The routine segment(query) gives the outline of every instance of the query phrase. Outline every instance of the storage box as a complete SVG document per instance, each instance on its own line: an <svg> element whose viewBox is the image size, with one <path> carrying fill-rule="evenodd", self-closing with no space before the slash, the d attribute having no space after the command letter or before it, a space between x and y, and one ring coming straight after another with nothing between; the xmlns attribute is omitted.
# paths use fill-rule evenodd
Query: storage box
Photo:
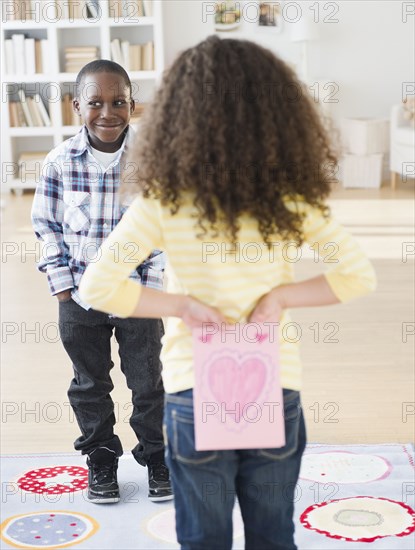
<svg viewBox="0 0 415 550"><path fill-rule="evenodd" d="M345 154L341 160L340 178L344 188L379 188L382 181L382 174L383 154L361 155L357 155Z"/></svg>
<svg viewBox="0 0 415 550"><path fill-rule="evenodd" d="M389 139L389 120L362 118L349 118L342 121L342 131L345 148L347 152L357 155L370 155L376 153L387 153L389 150L390 137Z"/></svg>

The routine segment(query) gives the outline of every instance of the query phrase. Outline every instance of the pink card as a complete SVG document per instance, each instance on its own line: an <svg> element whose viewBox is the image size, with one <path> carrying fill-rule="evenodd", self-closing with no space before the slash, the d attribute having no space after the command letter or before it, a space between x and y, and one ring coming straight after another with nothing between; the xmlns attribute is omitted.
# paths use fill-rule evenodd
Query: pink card
<svg viewBox="0 0 415 550"><path fill-rule="evenodd" d="M195 380L194 395L195 437L196 450L215 450L281 447L285 445L285 438L282 389L280 383L278 352L278 331L273 324L239 323L235 325L225 325L205 324L202 328L193 330Z"/></svg>

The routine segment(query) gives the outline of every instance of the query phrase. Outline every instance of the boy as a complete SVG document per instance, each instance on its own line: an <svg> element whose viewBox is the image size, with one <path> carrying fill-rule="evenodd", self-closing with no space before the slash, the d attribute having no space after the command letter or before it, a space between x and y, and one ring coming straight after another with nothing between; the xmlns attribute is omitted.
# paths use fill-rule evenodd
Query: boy
<svg viewBox="0 0 415 550"><path fill-rule="evenodd" d="M84 125L78 134L54 149L46 158L41 180L36 191L32 211L32 222L37 236L45 245L39 270L47 273L51 294L57 297L59 304L59 325L62 342L73 363L74 377L70 385L68 396L82 434L75 442L75 448L88 455L87 462L89 468L88 499L95 503L118 502L120 498L117 477L118 458L123 452L120 440L113 430L115 422L114 405L110 395L113 386L110 375L111 367L110 340L114 331L118 343L122 369L132 393L133 409L130 422L139 442L132 452L137 462L148 467L149 499L156 501L172 499L169 473L164 462L162 423L164 391L161 378L160 350L163 327L160 319L120 319L94 310L81 300L78 291L80 281L88 263L99 257L99 246L119 221L126 208L119 204L118 189L132 132L129 122L135 107L130 80L127 73L120 65L108 60L98 60L87 64L79 73L76 83L76 97L73 102L74 111L83 118ZM162 252L154 251L146 261L143 269L134 271L130 277L138 279L146 286L161 289L164 263ZM131 250L131 262L137 251Z"/></svg>

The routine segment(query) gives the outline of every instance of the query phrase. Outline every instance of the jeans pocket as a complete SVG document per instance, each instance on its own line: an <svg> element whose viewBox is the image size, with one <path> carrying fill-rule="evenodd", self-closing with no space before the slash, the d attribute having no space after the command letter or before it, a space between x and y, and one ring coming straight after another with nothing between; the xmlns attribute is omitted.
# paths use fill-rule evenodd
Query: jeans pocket
<svg viewBox="0 0 415 550"><path fill-rule="evenodd" d="M174 409L172 412L172 439L170 442L172 450L173 458L182 463L189 465L199 465L211 462L218 458L218 451L197 451L195 448L195 429L193 416L188 416Z"/></svg>
<svg viewBox="0 0 415 550"><path fill-rule="evenodd" d="M297 395L294 399L284 400L284 414L285 436L286 444L282 447L278 448L260 449L258 452L260 456L276 460L281 460L294 455L298 448L299 442L299 431L302 414L302 410L299 395L296 391Z"/></svg>

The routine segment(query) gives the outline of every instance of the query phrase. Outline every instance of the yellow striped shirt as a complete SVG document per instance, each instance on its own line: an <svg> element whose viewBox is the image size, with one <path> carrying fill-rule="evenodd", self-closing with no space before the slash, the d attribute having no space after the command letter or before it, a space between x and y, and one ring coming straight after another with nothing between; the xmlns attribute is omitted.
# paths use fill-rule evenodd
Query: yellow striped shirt
<svg viewBox="0 0 415 550"><path fill-rule="evenodd" d="M196 209L189 198L176 215L172 216L169 209L156 200L139 197L132 204L116 228L103 244L99 261L89 265L80 286L81 297L96 309L127 317L133 312L140 296L141 286L128 277L133 269L147 257L154 248L165 251L168 263L167 268L168 292L188 294L219 309L230 322L245 322L259 298L276 286L294 281L294 265L301 255L301 250L291 243L274 238L270 249L263 243L255 220L243 216L236 246L223 236L214 236L210 233L199 239L200 230L196 225ZM327 268L324 274L332 290L340 301L345 302L374 290L376 283L373 267L353 237L332 218L325 219L319 210L300 200L286 202L287 208L305 213L304 226L305 241L324 261ZM171 393L193 388L194 382L191 332L179 317L167 320L162 352L163 379L166 392ZM290 321L289 313L285 311L279 323L281 379L282 387L297 390L301 388L301 365L298 340L284 329Z"/></svg>

